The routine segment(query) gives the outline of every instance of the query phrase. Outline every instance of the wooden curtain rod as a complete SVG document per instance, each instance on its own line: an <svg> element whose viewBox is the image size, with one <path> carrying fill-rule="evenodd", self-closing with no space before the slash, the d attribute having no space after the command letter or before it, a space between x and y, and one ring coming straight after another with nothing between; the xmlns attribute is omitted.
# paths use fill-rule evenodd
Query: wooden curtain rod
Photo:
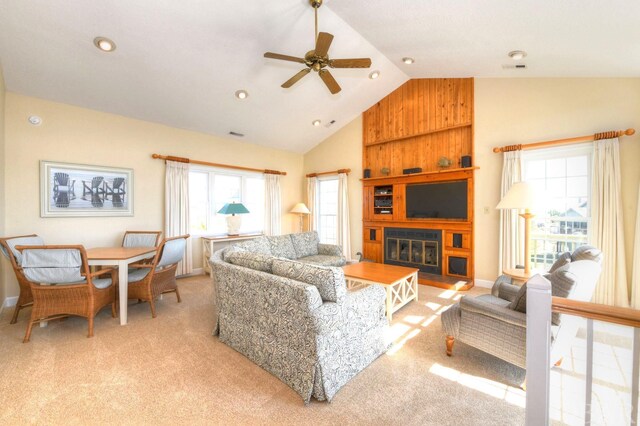
<svg viewBox="0 0 640 426"><path fill-rule="evenodd" d="M324 175L328 175L344 173L349 174L352 170L347 168L348 169L340 169L333 171L322 172L316 173L310 173L305 176L309 178L312 177L316 177Z"/></svg>
<svg viewBox="0 0 640 426"><path fill-rule="evenodd" d="M152 158L178 162L196 164L224 168L239 170L251 171L269 174L282 175L284 176L288 174L285 172L273 170L252 168L239 166L223 164L209 162L194 160L187 158L171 156L165 156L158 154L152 154Z"/></svg>
<svg viewBox="0 0 640 426"><path fill-rule="evenodd" d="M628 136L635 134L635 129L630 128L626 130L611 131L599 133L592 135L548 141L525 144L510 145L501 147L497 147L493 149L494 153L515 151L532 149L549 146L572 144L597 140L615 138L615 137Z"/></svg>

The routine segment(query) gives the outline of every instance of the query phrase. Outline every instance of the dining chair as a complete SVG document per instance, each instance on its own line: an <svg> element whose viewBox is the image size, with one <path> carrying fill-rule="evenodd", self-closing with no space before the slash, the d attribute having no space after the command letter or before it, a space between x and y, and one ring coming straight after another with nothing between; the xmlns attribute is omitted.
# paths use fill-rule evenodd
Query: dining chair
<svg viewBox="0 0 640 426"><path fill-rule="evenodd" d="M33 303L33 298L28 280L25 276L21 267L22 261L22 254L15 247L19 245L24 246L29 246L33 245L38 246L44 245L43 239L39 236L35 234L19 236L0 238L0 249L4 255L10 262L19 285L19 295L10 324L15 324L21 309L31 306Z"/></svg>
<svg viewBox="0 0 640 426"><path fill-rule="evenodd" d="M122 247L157 247L161 239L162 231L126 231L124 235L122 243Z"/></svg>
<svg viewBox="0 0 640 426"><path fill-rule="evenodd" d="M158 296L167 293L175 292L179 304L181 300L176 279L176 269L179 262L183 259L189 234L170 238L165 238L161 243L151 263L138 263L130 265L128 277L128 298L149 302L153 319L156 317L155 300Z"/></svg>
<svg viewBox="0 0 640 426"><path fill-rule="evenodd" d="M71 316L80 316L88 319L88 337L94 337L94 317L104 306L111 305L111 316L116 318L116 301L117 271L112 268L104 269L90 274L85 248L81 245L19 246L14 247L22 254L22 271L29 284L33 298L31 316L23 342L28 343L35 323ZM98 278L105 275L109 275L104 278Z"/></svg>

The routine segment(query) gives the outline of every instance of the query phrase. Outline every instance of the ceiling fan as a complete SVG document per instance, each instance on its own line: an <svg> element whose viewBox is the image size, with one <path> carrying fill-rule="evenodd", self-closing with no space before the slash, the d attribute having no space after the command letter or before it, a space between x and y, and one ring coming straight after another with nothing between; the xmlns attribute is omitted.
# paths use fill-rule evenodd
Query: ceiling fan
<svg viewBox="0 0 640 426"><path fill-rule="evenodd" d="M371 65L371 58L329 59L328 52L334 36L325 32L318 33L318 21L317 12L323 0L309 0L311 5L314 9L315 21L315 49L307 52L303 58L285 55L269 52L265 53L263 57L301 63L306 65L307 67L296 74L280 86L284 88L289 88L305 76L310 73L311 70L316 71L331 93L335 94L341 91L341 88L335 79L327 68L369 68Z"/></svg>

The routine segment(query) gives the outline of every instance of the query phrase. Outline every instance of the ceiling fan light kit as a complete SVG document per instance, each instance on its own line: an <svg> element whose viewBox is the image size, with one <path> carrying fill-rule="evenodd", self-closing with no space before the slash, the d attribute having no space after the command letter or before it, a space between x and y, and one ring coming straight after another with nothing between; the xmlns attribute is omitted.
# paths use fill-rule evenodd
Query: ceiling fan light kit
<svg viewBox="0 0 640 426"><path fill-rule="evenodd" d="M321 79L332 94L336 94L341 91L341 88L333 76L327 68L369 68L371 65L371 58L329 59L328 52L334 37L332 34L324 32L318 32L318 21L317 10L322 4L322 0L310 0L310 5L314 8L315 26L315 46L314 50L308 51L303 58L268 52L263 55L267 58L282 60L304 64L307 68L301 70L291 78L281 85L284 89L292 86L313 70L318 73Z"/></svg>

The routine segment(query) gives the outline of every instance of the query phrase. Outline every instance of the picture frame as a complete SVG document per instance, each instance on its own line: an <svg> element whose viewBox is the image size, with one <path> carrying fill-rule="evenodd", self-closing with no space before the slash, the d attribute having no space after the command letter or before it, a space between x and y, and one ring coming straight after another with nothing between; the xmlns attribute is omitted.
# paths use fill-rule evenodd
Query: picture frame
<svg viewBox="0 0 640 426"><path fill-rule="evenodd" d="M134 185L133 176L133 169L57 162L40 160L40 195L41 217L97 217L120 216L133 216Z"/></svg>

